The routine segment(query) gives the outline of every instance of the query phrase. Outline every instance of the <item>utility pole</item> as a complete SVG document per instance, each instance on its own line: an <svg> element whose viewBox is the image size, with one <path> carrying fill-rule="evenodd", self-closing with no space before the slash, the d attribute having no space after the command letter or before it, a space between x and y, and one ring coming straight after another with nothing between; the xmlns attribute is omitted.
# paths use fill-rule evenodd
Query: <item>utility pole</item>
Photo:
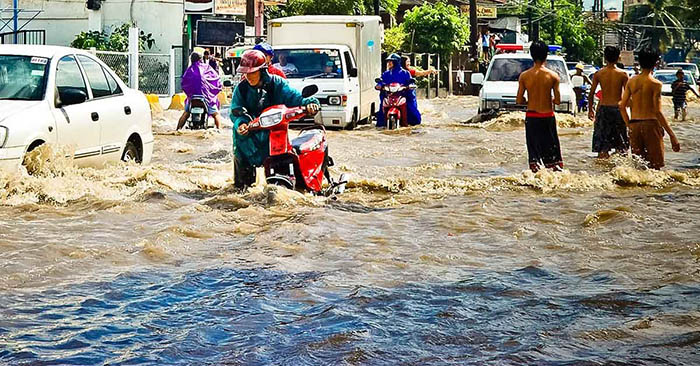
<svg viewBox="0 0 700 366"><path fill-rule="evenodd" d="M533 32L532 13L532 9L533 3L532 5L532 0L529 0L528 3L527 11L528 21L528 41L531 42L533 41L532 36L533 38Z"/></svg>
<svg viewBox="0 0 700 366"><path fill-rule="evenodd" d="M18 17L19 13L18 4L18 0L13 0L13 43L16 44L18 43Z"/></svg>
<svg viewBox="0 0 700 366"><path fill-rule="evenodd" d="M479 43L477 11L476 0L470 0L469 10L470 28L470 58L476 60L478 57L478 51ZM471 64L471 59L469 63Z"/></svg>
<svg viewBox="0 0 700 366"><path fill-rule="evenodd" d="M374 15L380 16L380 4L379 0L374 0Z"/></svg>
<svg viewBox="0 0 700 366"><path fill-rule="evenodd" d="M552 11L550 27L551 37L551 44L556 44L555 25L555 24L557 17L554 13L554 4L555 0L551 0L551 13Z"/></svg>

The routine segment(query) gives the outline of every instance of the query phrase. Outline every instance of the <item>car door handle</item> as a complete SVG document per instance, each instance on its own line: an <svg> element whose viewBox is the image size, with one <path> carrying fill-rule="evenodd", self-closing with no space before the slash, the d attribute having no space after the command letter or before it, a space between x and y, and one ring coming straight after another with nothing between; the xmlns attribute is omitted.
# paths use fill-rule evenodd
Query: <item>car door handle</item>
<svg viewBox="0 0 700 366"><path fill-rule="evenodd" d="M124 112L126 115L130 115L132 111L131 110L130 106L125 106L124 108Z"/></svg>
<svg viewBox="0 0 700 366"><path fill-rule="evenodd" d="M92 120L94 121L98 121L99 119L99 114L96 112L92 112L91 115Z"/></svg>

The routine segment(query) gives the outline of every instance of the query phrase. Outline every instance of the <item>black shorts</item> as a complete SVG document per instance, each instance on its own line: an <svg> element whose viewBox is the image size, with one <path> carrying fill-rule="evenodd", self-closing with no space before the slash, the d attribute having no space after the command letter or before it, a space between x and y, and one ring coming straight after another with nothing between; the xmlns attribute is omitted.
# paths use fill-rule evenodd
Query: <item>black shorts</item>
<svg viewBox="0 0 700 366"><path fill-rule="evenodd" d="M608 152L614 148L617 152L626 151L629 147L628 129L617 106L600 106L596 114L592 143L592 152Z"/></svg>
<svg viewBox="0 0 700 366"><path fill-rule="evenodd" d="M687 101L685 100L679 101L675 100L673 101L674 107L674 109L678 110L679 109L685 109L687 106Z"/></svg>
<svg viewBox="0 0 700 366"><path fill-rule="evenodd" d="M555 117L526 117L525 129L528 154L528 161L531 170L536 171L543 165L547 168L556 169L563 169L563 164Z"/></svg>

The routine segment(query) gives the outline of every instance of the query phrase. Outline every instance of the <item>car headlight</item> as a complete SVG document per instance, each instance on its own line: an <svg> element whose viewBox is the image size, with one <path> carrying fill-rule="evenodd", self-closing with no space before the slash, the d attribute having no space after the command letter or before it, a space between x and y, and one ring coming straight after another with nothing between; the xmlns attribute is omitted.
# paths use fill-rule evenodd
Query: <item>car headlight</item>
<svg viewBox="0 0 700 366"><path fill-rule="evenodd" d="M6 127L2 126L0 126L0 148L4 147L5 144L7 139L8 134L8 130Z"/></svg>
<svg viewBox="0 0 700 366"><path fill-rule="evenodd" d="M339 96L332 96L328 97L328 104L331 105L341 105L342 101L342 98Z"/></svg>
<svg viewBox="0 0 700 366"><path fill-rule="evenodd" d="M486 109L500 109L500 101L486 101Z"/></svg>
<svg viewBox="0 0 700 366"><path fill-rule="evenodd" d="M569 112L569 103L567 102L563 102L563 103L556 105L555 106L555 111L558 112Z"/></svg>
<svg viewBox="0 0 700 366"><path fill-rule="evenodd" d="M261 127L270 127L275 125L281 122L282 118L282 113L280 112L276 112L269 114L265 115L261 115L259 119Z"/></svg>

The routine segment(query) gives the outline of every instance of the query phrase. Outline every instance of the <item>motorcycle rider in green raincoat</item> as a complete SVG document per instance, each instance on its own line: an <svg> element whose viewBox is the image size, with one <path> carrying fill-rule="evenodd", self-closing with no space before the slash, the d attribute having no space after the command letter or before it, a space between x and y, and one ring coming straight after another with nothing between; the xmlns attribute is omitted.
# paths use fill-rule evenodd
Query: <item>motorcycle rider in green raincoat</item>
<svg viewBox="0 0 700 366"><path fill-rule="evenodd" d="M246 76L235 88L231 103L231 119L234 124L233 129L234 163L234 183L236 188L244 188L253 184L256 179L255 167L261 166L269 154L269 131L263 130L248 131L249 118L245 116L236 116L235 110L245 109L250 116L257 118L267 107L283 104L289 107L306 106L308 114L314 116L320 109L319 101L315 98L303 98L300 92L288 85L287 81L275 75L269 75L265 67L266 59L262 52L255 50L249 50L244 53L237 72Z"/></svg>

